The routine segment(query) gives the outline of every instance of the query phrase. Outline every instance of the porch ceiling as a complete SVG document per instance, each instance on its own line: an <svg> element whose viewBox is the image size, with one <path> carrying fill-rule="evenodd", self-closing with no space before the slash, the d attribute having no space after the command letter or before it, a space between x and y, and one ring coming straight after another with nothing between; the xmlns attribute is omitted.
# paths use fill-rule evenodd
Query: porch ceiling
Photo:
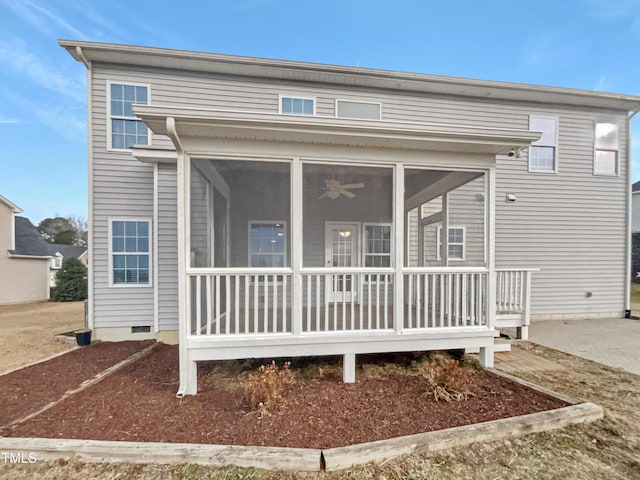
<svg viewBox="0 0 640 480"><path fill-rule="evenodd" d="M373 121L311 116L300 116L233 111L219 111L166 106L136 105L133 112L149 126L155 134L168 135L167 120L172 117L175 121L176 129L179 139L197 138L230 139L272 142L320 144L398 150L418 150L494 154L506 154L513 149L527 146L539 138L539 133L514 129L490 129L456 125Z"/></svg>

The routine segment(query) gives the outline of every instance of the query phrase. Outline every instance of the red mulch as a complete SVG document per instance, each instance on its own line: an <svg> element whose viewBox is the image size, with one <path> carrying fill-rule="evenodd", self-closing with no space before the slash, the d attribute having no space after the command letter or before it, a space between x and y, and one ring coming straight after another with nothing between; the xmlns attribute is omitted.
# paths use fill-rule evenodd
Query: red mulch
<svg viewBox="0 0 640 480"><path fill-rule="evenodd" d="M239 389L219 388L204 379L213 368L211 363L199 367L200 391L197 395L178 400L175 395L178 385L178 348L163 345L144 358L114 374L96 385L67 399L60 404L9 431L0 432L6 436L90 439L132 441L148 441L320 448L328 448L435 430L563 407L564 403L480 370L474 374L471 387L473 396L462 402L437 402L425 393L420 377L394 374L387 378L362 380L354 384L343 384L340 378L330 377L294 385L286 394L286 407L275 413L261 418L254 412L250 412Z"/></svg>
<svg viewBox="0 0 640 480"><path fill-rule="evenodd" d="M35 411L60 398L66 391L77 388L80 384L153 343L150 339L149 341L106 342L95 343L89 346L74 350L45 362L40 363L0 376L0 426L6 425Z"/></svg>

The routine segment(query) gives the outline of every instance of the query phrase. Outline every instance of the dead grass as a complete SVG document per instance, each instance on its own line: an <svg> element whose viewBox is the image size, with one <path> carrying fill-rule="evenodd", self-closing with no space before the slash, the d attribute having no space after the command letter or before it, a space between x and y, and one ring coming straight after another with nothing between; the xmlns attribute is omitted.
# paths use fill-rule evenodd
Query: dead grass
<svg viewBox="0 0 640 480"><path fill-rule="evenodd" d="M599 404L605 408L605 418L592 424L575 426L556 431L535 434L513 440L485 443L439 453L429 453L406 456L380 465L366 465L328 474L267 472L261 470L236 468L214 469L192 465L173 465L87 464L76 461L58 463L41 461L34 465L9 466L0 464L0 479L22 480L40 478L44 480L64 479L130 479L139 480L172 479L188 480L203 479L258 479L262 480L289 479L335 480L386 479L500 479L617 480L640 479L640 377L618 370L542 347L524 343L523 348L563 366L562 370L523 374L521 377L570 396ZM382 369L376 367L372 370L381 375Z"/></svg>
<svg viewBox="0 0 640 480"><path fill-rule="evenodd" d="M636 314L640 312L640 284L636 284L632 283L631 286L631 308Z"/></svg>
<svg viewBox="0 0 640 480"><path fill-rule="evenodd" d="M64 303L44 302L35 303L12 305L0 305L0 357L2 361L0 368L0 373L5 372L63 351L69 349L73 345L63 343L53 338L57 334L78 329L84 327L84 302L68 302Z"/></svg>

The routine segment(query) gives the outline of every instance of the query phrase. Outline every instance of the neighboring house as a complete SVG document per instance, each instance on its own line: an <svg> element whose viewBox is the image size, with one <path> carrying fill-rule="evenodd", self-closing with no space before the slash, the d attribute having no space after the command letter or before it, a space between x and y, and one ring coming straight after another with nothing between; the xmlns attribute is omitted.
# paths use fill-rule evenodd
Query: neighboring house
<svg viewBox="0 0 640 480"><path fill-rule="evenodd" d="M16 216L23 211L4 197L0 196L0 304L18 303L47 300L49 296L49 264L51 257L46 251L34 252L24 245L21 229L22 222L29 220Z"/></svg>
<svg viewBox="0 0 640 480"><path fill-rule="evenodd" d="M632 222L631 231L635 233L636 232L640 232L640 180L632 184L632 203L631 207L632 217Z"/></svg>
<svg viewBox="0 0 640 480"><path fill-rule="evenodd" d="M606 93L368 69L77 41L59 42L88 69L89 109L89 321L98 339L154 338L180 344L180 394L196 393L196 361L212 359L336 354L345 355L345 380L353 381L356 353L479 347L481 363L491 365L496 328L518 326L525 337L529 319L619 318L629 307L629 112L640 110L640 97Z"/></svg>
<svg viewBox="0 0 640 480"><path fill-rule="evenodd" d="M62 267L63 262L65 258L78 258L86 267L87 263L87 247L57 244L49 244L45 242L49 251L52 256L52 261L50 267L50 286L53 287L56 285L56 274Z"/></svg>

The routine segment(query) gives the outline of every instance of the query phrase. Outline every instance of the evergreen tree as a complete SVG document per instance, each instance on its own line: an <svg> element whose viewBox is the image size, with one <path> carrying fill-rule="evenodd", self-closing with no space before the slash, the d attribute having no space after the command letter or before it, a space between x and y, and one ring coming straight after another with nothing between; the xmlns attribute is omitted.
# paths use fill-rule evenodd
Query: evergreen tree
<svg viewBox="0 0 640 480"><path fill-rule="evenodd" d="M87 268L81 261L75 258L68 258L63 261L62 268L56 274L56 286L54 290L53 299L60 302L73 301L79 301L87 298Z"/></svg>

